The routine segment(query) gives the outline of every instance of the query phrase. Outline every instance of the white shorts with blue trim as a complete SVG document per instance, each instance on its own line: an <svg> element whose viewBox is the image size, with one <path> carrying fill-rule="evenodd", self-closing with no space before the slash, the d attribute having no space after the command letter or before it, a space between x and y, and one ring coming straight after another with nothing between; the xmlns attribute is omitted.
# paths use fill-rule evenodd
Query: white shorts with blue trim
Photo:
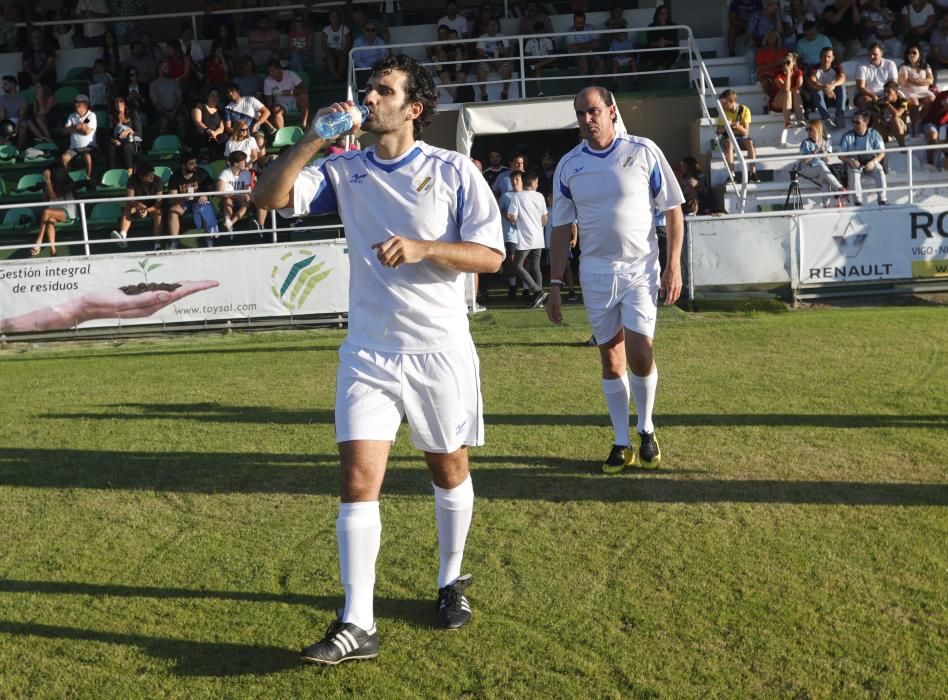
<svg viewBox="0 0 948 700"><path fill-rule="evenodd" d="M580 264L580 280L586 312L595 338L599 345L611 341L622 328L650 337L654 337L658 307L658 294L660 286L659 270L657 264L642 272L632 273L596 273L584 272Z"/></svg>

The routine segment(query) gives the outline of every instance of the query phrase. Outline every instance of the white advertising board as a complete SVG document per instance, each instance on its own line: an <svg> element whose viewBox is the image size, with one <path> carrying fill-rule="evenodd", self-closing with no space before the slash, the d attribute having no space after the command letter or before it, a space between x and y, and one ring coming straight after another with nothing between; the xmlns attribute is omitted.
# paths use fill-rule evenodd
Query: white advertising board
<svg viewBox="0 0 948 700"><path fill-rule="evenodd" d="M347 313L349 269L345 240L275 245L100 256L6 262L0 265L0 330L7 333L138 324L158 324L297 315Z"/></svg>
<svg viewBox="0 0 948 700"><path fill-rule="evenodd" d="M695 287L719 287L733 285L777 285L790 283L790 247L794 218L783 215L751 218L719 217L693 220L689 217L687 221L692 258L690 271Z"/></svg>

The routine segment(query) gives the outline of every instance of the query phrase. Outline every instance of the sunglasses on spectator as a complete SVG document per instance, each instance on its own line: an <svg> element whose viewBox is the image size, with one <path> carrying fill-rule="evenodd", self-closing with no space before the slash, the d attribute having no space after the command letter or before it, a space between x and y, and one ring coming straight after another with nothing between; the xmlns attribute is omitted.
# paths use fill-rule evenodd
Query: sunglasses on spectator
<svg viewBox="0 0 948 700"><path fill-rule="evenodd" d="M237 130L237 133L248 133L249 131L250 130L246 128L242 128Z"/></svg>

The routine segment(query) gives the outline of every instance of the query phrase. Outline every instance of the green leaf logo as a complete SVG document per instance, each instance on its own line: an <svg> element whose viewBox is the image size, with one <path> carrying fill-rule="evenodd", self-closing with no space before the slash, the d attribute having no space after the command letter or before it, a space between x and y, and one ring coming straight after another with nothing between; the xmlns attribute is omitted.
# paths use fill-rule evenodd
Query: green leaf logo
<svg viewBox="0 0 948 700"><path fill-rule="evenodd" d="M271 274L271 291L289 311L295 311L302 307L316 286L330 275L332 268L324 269L325 262L315 262L315 256L312 251L302 250L297 254L289 252L281 257L281 264L273 267Z"/></svg>

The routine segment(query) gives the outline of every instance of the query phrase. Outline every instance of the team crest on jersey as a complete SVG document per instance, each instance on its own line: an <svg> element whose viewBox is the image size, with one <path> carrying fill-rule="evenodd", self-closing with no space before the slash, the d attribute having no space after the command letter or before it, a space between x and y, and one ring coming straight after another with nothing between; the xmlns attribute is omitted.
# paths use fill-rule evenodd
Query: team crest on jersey
<svg viewBox="0 0 948 700"><path fill-rule="evenodd" d="M350 176L349 182L355 184L362 184L367 176L367 173L357 173Z"/></svg>
<svg viewBox="0 0 948 700"><path fill-rule="evenodd" d="M433 188L434 182L433 178L430 176L420 176L412 182L413 189L419 194L425 194Z"/></svg>

